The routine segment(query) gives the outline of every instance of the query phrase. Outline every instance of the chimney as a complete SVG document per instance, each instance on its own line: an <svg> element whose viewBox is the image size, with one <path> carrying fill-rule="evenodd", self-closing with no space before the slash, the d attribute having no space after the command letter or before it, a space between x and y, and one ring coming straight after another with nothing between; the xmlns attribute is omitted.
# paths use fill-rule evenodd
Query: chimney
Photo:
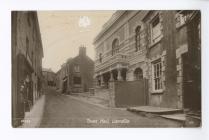
<svg viewBox="0 0 209 140"><path fill-rule="evenodd" d="M79 55L84 56L86 56L86 47L82 46L80 46L79 49Z"/></svg>

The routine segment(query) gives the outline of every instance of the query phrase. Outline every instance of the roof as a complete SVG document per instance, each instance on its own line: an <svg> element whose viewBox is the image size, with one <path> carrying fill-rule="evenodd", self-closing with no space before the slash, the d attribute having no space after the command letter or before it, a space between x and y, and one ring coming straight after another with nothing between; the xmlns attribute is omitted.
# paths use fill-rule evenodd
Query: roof
<svg viewBox="0 0 209 140"><path fill-rule="evenodd" d="M50 72L54 73L51 68L42 68L42 71L45 72Z"/></svg>
<svg viewBox="0 0 209 140"><path fill-rule="evenodd" d="M102 37L105 32L118 20L126 11L122 10L124 11L118 10L120 11L116 11L107 22L103 25L102 29L94 39L93 43L94 45L97 41L98 40Z"/></svg>

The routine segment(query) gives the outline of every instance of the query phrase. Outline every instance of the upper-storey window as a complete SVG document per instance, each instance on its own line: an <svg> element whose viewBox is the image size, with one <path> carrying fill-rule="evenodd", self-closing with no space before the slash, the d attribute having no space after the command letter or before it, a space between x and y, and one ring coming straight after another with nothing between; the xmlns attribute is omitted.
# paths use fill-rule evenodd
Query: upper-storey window
<svg viewBox="0 0 209 140"><path fill-rule="evenodd" d="M185 25L185 24L187 20L187 14L184 14L182 10L178 10L180 11L177 11L176 16L176 26L177 28L182 26Z"/></svg>
<svg viewBox="0 0 209 140"><path fill-rule="evenodd" d="M152 20L151 25L151 43L155 43L160 40L161 35L162 33L161 29L161 25L159 16L157 16Z"/></svg>
<svg viewBox="0 0 209 140"><path fill-rule="evenodd" d="M135 31L135 40L136 44L135 48L136 46L136 51L140 50L140 38L141 40L140 35L141 28L142 27L138 26Z"/></svg>
<svg viewBox="0 0 209 140"><path fill-rule="evenodd" d="M79 65L75 65L74 68L74 72L80 72L80 68Z"/></svg>
<svg viewBox="0 0 209 140"><path fill-rule="evenodd" d="M113 55L119 52L119 40L117 39L115 39L112 44L112 55Z"/></svg>
<svg viewBox="0 0 209 140"><path fill-rule="evenodd" d="M27 19L27 20L29 27L31 26L31 22L30 18L31 14L29 12Z"/></svg>
<svg viewBox="0 0 209 140"><path fill-rule="evenodd" d="M101 64L102 60L102 53L100 53L99 56L99 61Z"/></svg>

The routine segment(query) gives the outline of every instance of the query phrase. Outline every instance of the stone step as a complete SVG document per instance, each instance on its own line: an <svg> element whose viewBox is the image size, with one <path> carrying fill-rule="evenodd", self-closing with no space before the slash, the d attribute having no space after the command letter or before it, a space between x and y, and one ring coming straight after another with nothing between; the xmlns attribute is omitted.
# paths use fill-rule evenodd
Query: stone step
<svg viewBox="0 0 209 140"><path fill-rule="evenodd" d="M148 113L160 115L166 115L170 114L183 113L183 111L184 110L180 109L167 108L161 107L145 106L139 106L135 107L130 107L126 109L129 111L140 113Z"/></svg>
<svg viewBox="0 0 209 140"><path fill-rule="evenodd" d="M182 113L181 114L177 114L165 115L159 115L164 118L173 120L178 121L185 122L186 120L186 115Z"/></svg>

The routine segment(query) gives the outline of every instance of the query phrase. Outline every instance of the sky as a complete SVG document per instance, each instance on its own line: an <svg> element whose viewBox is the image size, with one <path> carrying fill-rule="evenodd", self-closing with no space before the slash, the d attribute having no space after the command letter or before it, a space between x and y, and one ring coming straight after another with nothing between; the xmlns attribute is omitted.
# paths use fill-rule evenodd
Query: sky
<svg viewBox="0 0 209 140"><path fill-rule="evenodd" d="M43 68L51 68L55 72L57 72L62 64L65 63L68 58L78 56L79 46L84 45L87 50L87 54L93 61L95 57L95 53L93 44L93 40L99 32L104 24L112 15L115 11L39 11L38 16L41 34L43 46L44 53L44 57L42 62Z"/></svg>

